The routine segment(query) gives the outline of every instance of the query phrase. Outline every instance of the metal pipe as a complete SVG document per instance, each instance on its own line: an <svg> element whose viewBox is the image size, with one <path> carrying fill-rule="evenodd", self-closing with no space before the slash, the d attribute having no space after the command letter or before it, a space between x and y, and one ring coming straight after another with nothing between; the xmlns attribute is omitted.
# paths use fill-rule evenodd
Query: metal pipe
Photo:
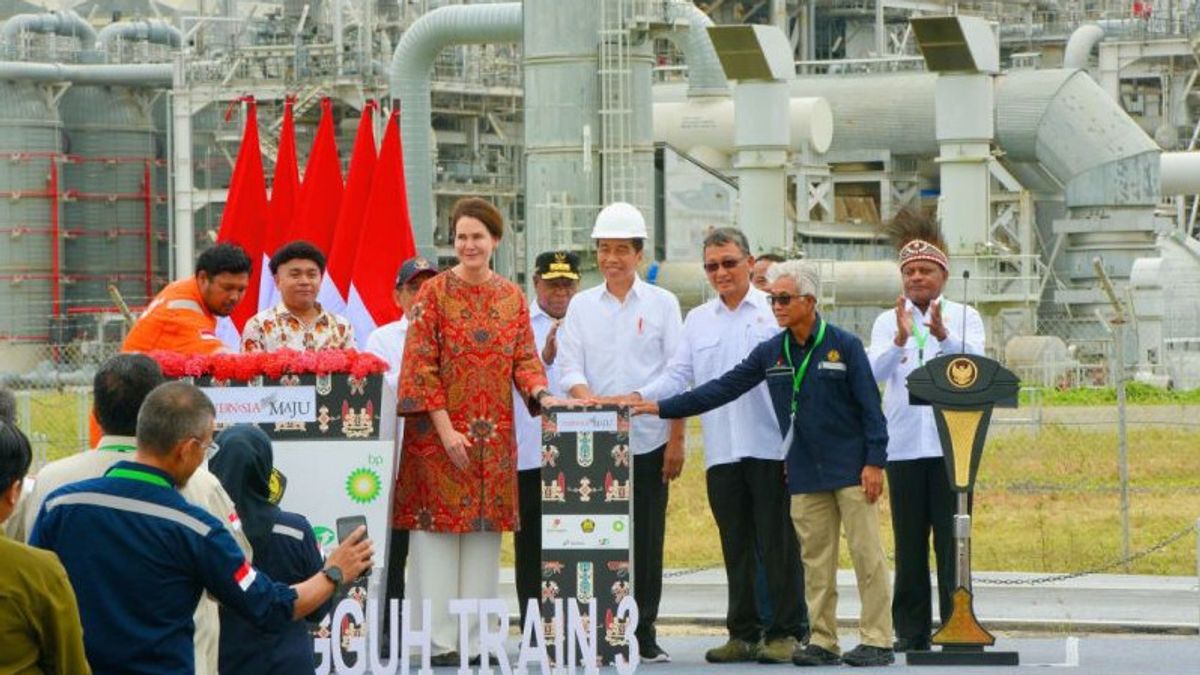
<svg viewBox="0 0 1200 675"><path fill-rule="evenodd" d="M1153 208L1159 202L1159 146L1085 73L1078 70L1053 69L1011 72L996 78L994 118L997 143L1010 161L1039 163L1064 189L1067 207L1126 206ZM810 76L797 78L792 84L792 97L824 97L835 113L833 139L829 152L837 155L862 150L888 149L894 155L937 157L939 149L935 131L934 99L936 75L931 73L894 74L835 77ZM681 100L686 96L682 85L665 84L655 87L655 101Z"/></svg>
<svg viewBox="0 0 1200 675"><path fill-rule="evenodd" d="M40 82L69 82L80 84L141 86L139 87L170 86L172 78L172 64L76 64L17 62L0 62L0 80L20 80Z"/></svg>
<svg viewBox="0 0 1200 675"><path fill-rule="evenodd" d="M73 36L78 38L83 49L88 50L92 49L96 42L97 34L95 30L83 17L72 11L39 14L21 14L15 15L6 20L0 30L0 42L11 48L15 47L18 35L23 32L31 32L64 36Z"/></svg>
<svg viewBox="0 0 1200 675"><path fill-rule="evenodd" d="M119 40L140 41L177 48L181 47L183 40L182 32L164 21L155 19L147 20L119 22L112 23L101 29L97 35L96 42L97 49L103 52L107 51L112 43Z"/></svg>
<svg viewBox="0 0 1200 675"><path fill-rule="evenodd" d="M688 68L687 96L691 97L702 96L730 96L729 84L707 31L708 27L715 25L712 19L694 4L689 1L672 3L668 8L668 21L683 20L687 22L687 31L666 31L661 36L671 41L683 54Z"/></svg>
<svg viewBox="0 0 1200 675"><path fill-rule="evenodd" d="M1105 29L1099 25L1092 22L1079 27L1070 35L1064 50L1063 69L1085 69L1089 66L1090 52L1105 38Z"/></svg>
<svg viewBox="0 0 1200 675"><path fill-rule="evenodd" d="M432 142L430 81L434 60L444 47L457 44L467 44L519 42L522 36L522 3L500 3L483 5L461 5L441 7L423 15L404 32L393 54L389 70L391 96L401 101L401 130L404 141L404 158L410 215L415 242L419 250L428 257L434 253L433 231L435 214L433 188L434 147Z"/></svg>
<svg viewBox="0 0 1200 675"><path fill-rule="evenodd" d="M1200 194L1200 151L1188 152L1163 152L1160 158L1160 176L1163 195L1195 195Z"/></svg>

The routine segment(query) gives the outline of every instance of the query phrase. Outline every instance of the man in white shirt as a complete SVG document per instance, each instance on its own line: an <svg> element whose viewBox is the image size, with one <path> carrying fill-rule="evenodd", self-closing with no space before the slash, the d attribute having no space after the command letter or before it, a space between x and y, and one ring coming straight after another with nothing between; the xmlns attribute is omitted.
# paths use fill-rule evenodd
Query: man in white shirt
<svg viewBox="0 0 1200 675"><path fill-rule="evenodd" d="M513 407L518 450L518 492L519 528L514 534L515 581L522 626L529 599L541 600L541 470L542 421L540 416L531 416L524 404L518 403ZM536 298L530 305L530 316L536 347L544 365L551 395L562 398L563 393L559 387L557 363L557 331L579 286L579 256L572 252L543 252L535 260L533 282ZM514 395L514 402L521 398Z"/></svg>
<svg viewBox="0 0 1200 675"><path fill-rule="evenodd" d="M559 385L573 398L625 395L658 377L679 344L682 331L681 309L677 298L667 290L645 283L637 276L647 232L643 215L631 204L616 202L601 210L591 234L597 245L597 263L606 282L574 296L558 334ZM663 548L669 481L679 477L683 464L684 423L643 416L631 421L630 448L635 456L632 467L634 488L633 520L634 594L640 612L636 634L642 662L668 662L671 657L657 644L655 627L662 590Z"/></svg>
<svg viewBox="0 0 1200 675"><path fill-rule="evenodd" d="M796 538L790 519L790 499L785 472L786 451L765 382L734 401L702 415L708 501L718 527L727 576L728 606L726 623L729 639L725 645L707 651L706 661L718 663L742 662L789 663L807 618ZM719 377L742 361L758 344L780 333L765 292L751 286L756 263L744 234L735 228L718 228L703 240L703 264L709 283L719 296L688 312L679 347L661 375L634 393L635 397L658 401ZM756 538L760 545L772 612L766 626L756 604Z"/></svg>
<svg viewBox="0 0 1200 675"><path fill-rule="evenodd" d="M882 313L874 322L868 355L876 380L885 386L883 406L888 428L887 473L895 546L895 578L892 611L896 637L895 651L929 650L931 638L931 596L929 562L929 539L932 532L937 569L940 617L944 625L952 612L951 595L955 587L955 559L952 523L957 502L950 486L931 407L910 405L906 382L907 375L939 355L964 352L978 355L984 352L984 325L976 309L945 299L941 295L948 277L948 261L937 225L927 218L905 209L890 223L891 232L898 245L904 295L897 298L895 309Z"/></svg>
<svg viewBox="0 0 1200 675"><path fill-rule="evenodd" d="M388 363L388 370L384 377L384 389L381 410L396 411L396 396L408 327L407 315L422 284L437 274L437 269L424 257L417 255L405 261L399 269L393 295L394 301L402 313L401 319L381 326L372 331L367 340L366 351L375 354ZM387 569L387 598L403 601L405 593L405 571L409 545L408 530L393 529L391 533ZM383 415L380 424L381 438L394 438L396 443L396 459L394 466L399 467L399 442L403 434L403 419L392 415ZM385 617L391 616L385 611Z"/></svg>

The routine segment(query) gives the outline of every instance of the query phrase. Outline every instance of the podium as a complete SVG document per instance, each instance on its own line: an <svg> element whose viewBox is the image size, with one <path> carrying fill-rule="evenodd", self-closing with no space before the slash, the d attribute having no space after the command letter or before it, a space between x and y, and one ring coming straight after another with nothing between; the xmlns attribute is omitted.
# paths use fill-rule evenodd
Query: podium
<svg viewBox="0 0 1200 675"><path fill-rule="evenodd" d="M940 651L914 651L906 654L907 665L1019 665L1018 652L987 651L995 642L995 637L980 625L974 613L971 574L971 517L969 513L969 499L973 491L993 408L998 407L1016 408L1020 379L993 359L969 354L941 355L909 374L907 381L911 405L932 405L949 482L957 500L954 527L956 551L956 587L952 595L952 613L950 619L932 636L932 643L941 647Z"/></svg>
<svg viewBox="0 0 1200 675"><path fill-rule="evenodd" d="M583 408L551 408L543 411L541 486L542 520L542 588L540 606L544 640L554 647L549 655L559 666L579 659L600 666L614 664L618 654L625 656L628 648L627 634L635 627L620 613L620 604L634 593L631 561L632 539L632 463L634 459L629 446L630 417L627 407L606 405ZM571 647L581 641L571 620L578 615L585 633L594 636L592 643Z"/></svg>
<svg viewBox="0 0 1200 675"><path fill-rule="evenodd" d="M215 405L217 432L234 424L257 424L272 440L275 471L271 482L272 498L282 509L304 515L311 524L324 557L338 545L338 532L365 523L376 548L375 564L368 576L348 584L343 593L333 598L331 611L314 629L314 649L325 672L370 665L367 650L368 626L379 626L379 617L368 617L367 599L376 600L380 609L386 608L387 549L391 530L391 509L396 463L393 439L381 437L382 376L377 374L356 377L348 373L304 374L253 377L247 380L221 379L213 375L179 378L199 386ZM348 598L355 601L352 606L341 602Z"/></svg>

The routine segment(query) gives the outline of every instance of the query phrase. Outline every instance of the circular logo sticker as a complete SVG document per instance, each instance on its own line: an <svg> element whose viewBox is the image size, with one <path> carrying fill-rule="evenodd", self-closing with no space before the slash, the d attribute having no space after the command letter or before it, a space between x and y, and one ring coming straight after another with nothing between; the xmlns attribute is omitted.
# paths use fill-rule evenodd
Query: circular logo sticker
<svg viewBox="0 0 1200 675"><path fill-rule="evenodd" d="M382 484L378 475L369 468L358 468L351 472L347 478L346 487L347 494L352 501L361 504L366 504L375 500L381 492Z"/></svg>
<svg viewBox="0 0 1200 675"><path fill-rule="evenodd" d="M581 528L584 533L592 533L595 528L595 523L592 519L588 518L583 520L581 524Z"/></svg>
<svg viewBox="0 0 1200 675"><path fill-rule="evenodd" d="M961 357L953 360L948 364L946 374L949 381L956 387L963 389L971 387L976 381L978 377L978 371L977 367L973 361L965 357Z"/></svg>

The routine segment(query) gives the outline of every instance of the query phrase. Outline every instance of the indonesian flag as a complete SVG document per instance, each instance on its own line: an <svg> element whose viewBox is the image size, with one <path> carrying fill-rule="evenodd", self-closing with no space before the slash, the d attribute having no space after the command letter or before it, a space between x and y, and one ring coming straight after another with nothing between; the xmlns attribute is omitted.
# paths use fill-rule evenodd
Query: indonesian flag
<svg viewBox="0 0 1200 675"><path fill-rule="evenodd" d="M257 576L257 572L247 561L243 561L242 565L236 570L233 576L234 580L243 591L247 591L254 582Z"/></svg>
<svg viewBox="0 0 1200 675"><path fill-rule="evenodd" d="M285 243L297 205L301 186L297 164L293 108L294 98L289 96L285 101L285 108L271 190L266 231L263 236L261 281L258 296L258 312L273 306L279 301L278 292L268 266L270 257Z"/></svg>
<svg viewBox="0 0 1200 675"><path fill-rule="evenodd" d="M344 312L357 250L363 217L377 160L373 113L378 104L369 100L362 111L345 188L333 236L333 242L328 255L327 266L318 299L326 310L340 314ZM365 344L366 336L357 336L361 344Z"/></svg>
<svg viewBox="0 0 1200 675"><path fill-rule="evenodd" d="M393 299L394 282L401 263L416 254L407 201L399 124L398 110L393 110L389 118L367 201L353 268L354 272L347 301L346 315L353 325L355 334L363 345L374 328L399 319L401 314Z"/></svg>
<svg viewBox="0 0 1200 675"><path fill-rule="evenodd" d="M247 320L258 311L259 282L262 275L262 230L267 222L268 208L257 122L257 108L253 98L246 96L246 123L217 237L217 242L232 242L241 246L253 261L248 291L228 319L222 319L218 325L218 335L230 350L237 351L239 340L238 334Z"/></svg>
<svg viewBox="0 0 1200 675"><path fill-rule="evenodd" d="M231 511L227 516L227 522L230 529L234 531L240 531L242 528L242 524L236 511Z"/></svg>
<svg viewBox="0 0 1200 675"><path fill-rule="evenodd" d="M343 184L340 160L334 134L332 104L326 97L322 102L322 115L304 173L299 202L291 228L286 237L287 241L304 240L314 245L328 257L342 200Z"/></svg>

